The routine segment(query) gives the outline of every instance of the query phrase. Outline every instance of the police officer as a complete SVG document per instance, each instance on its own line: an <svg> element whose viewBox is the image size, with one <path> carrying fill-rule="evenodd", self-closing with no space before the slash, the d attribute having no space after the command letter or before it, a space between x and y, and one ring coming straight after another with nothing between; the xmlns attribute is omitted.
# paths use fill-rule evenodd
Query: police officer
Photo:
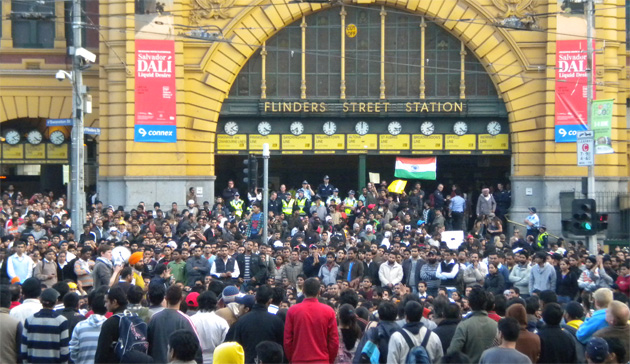
<svg viewBox="0 0 630 364"><path fill-rule="evenodd" d="M536 240L536 250L547 250L548 244L548 238L549 234L547 233L546 228L545 226L540 226L539 229L539 234Z"/></svg>
<svg viewBox="0 0 630 364"><path fill-rule="evenodd" d="M234 195L234 199L229 203L230 205L230 210L235 212L234 213L236 217L239 221L242 217L244 204L244 201L240 199L240 195L239 192L235 192Z"/></svg>
<svg viewBox="0 0 630 364"><path fill-rule="evenodd" d="M325 175L323 179L323 183L318 186L317 193L322 199L322 201L327 201L328 197L332 195L333 194L334 186L329 183L329 179L330 180L328 175Z"/></svg>
<svg viewBox="0 0 630 364"><path fill-rule="evenodd" d="M302 217L306 216L310 208L310 201L305 195L305 193L303 189L299 189L298 192L298 196L295 201L300 216Z"/></svg>
<svg viewBox="0 0 630 364"><path fill-rule="evenodd" d="M338 195L339 190L336 188L333 189L333 194L327 198L326 202L327 206L330 206L333 202L337 205L341 204L341 199Z"/></svg>
<svg viewBox="0 0 630 364"><path fill-rule="evenodd" d="M344 200L345 210L345 212L348 218L351 218L357 205L357 201L355 198L355 191L351 189L348 193L348 197Z"/></svg>
<svg viewBox="0 0 630 364"><path fill-rule="evenodd" d="M282 212L285 216L287 218L291 217L293 213L293 209L295 202L292 198L290 193L284 193L285 198L282 201Z"/></svg>
<svg viewBox="0 0 630 364"><path fill-rule="evenodd" d="M304 192L304 196L310 200L312 200L315 193L312 189L310 185L307 180L304 180L302 183L302 188Z"/></svg>

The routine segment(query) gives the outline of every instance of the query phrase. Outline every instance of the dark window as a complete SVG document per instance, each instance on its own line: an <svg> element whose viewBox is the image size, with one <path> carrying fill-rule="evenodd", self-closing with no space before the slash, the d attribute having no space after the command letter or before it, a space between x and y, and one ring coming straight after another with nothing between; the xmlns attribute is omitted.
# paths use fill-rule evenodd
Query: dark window
<svg viewBox="0 0 630 364"><path fill-rule="evenodd" d="M13 46L16 48L54 48L55 28L54 20L55 12L55 1L51 0L39 0L35 1L23 0L14 0L12 3L12 30Z"/></svg>

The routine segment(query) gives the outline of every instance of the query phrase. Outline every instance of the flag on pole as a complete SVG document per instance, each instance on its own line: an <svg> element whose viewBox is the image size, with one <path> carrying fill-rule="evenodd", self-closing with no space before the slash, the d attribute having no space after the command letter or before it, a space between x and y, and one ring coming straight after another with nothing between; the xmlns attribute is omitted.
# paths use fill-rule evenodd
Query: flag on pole
<svg viewBox="0 0 630 364"><path fill-rule="evenodd" d="M394 193L398 194L402 194L403 193L407 183L407 181L403 180L394 180L388 187L388 191Z"/></svg>
<svg viewBox="0 0 630 364"><path fill-rule="evenodd" d="M418 158L409 158L397 157L395 167L395 177L398 178L417 179L432 180L436 180L436 157Z"/></svg>

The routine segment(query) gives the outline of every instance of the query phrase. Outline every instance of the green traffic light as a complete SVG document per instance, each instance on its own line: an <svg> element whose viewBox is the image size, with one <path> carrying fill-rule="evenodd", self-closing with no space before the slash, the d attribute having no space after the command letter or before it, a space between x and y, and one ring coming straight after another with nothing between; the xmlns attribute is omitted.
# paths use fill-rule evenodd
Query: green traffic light
<svg viewBox="0 0 630 364"><path fill-rule="evenodd" d="M592 225L590 223L586 222L585 221L582 225L585 230L590 230L592 229Z"/></svg>

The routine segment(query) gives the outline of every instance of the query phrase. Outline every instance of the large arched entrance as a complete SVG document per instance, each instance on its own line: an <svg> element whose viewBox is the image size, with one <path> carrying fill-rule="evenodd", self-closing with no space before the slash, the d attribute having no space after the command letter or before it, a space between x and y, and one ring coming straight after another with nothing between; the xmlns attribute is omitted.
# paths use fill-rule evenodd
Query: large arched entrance
<svg viewBox="0 0 630 364"><path fill-rule="evenodd" d="M217 185L224 186L232 178L246 190L240 167L244 156L261 152L263 143L269 143L272 152L270 177L273 186L283 182L290 187L300 187L304 178L317 185L325 174L330 176L343 193L365 184L368 172L378 172L382 180L392 181L395 156L437 156L439 182L463 185L476 189L476 184L504 183L509 179L510 165L509 124L504 102L500 99L491 78L470 49L433 20L397 9L380 6L346 6L332 8L302 17L284 28L262 44L238 74L222 107L217 128L216 155Z"/></svg>

